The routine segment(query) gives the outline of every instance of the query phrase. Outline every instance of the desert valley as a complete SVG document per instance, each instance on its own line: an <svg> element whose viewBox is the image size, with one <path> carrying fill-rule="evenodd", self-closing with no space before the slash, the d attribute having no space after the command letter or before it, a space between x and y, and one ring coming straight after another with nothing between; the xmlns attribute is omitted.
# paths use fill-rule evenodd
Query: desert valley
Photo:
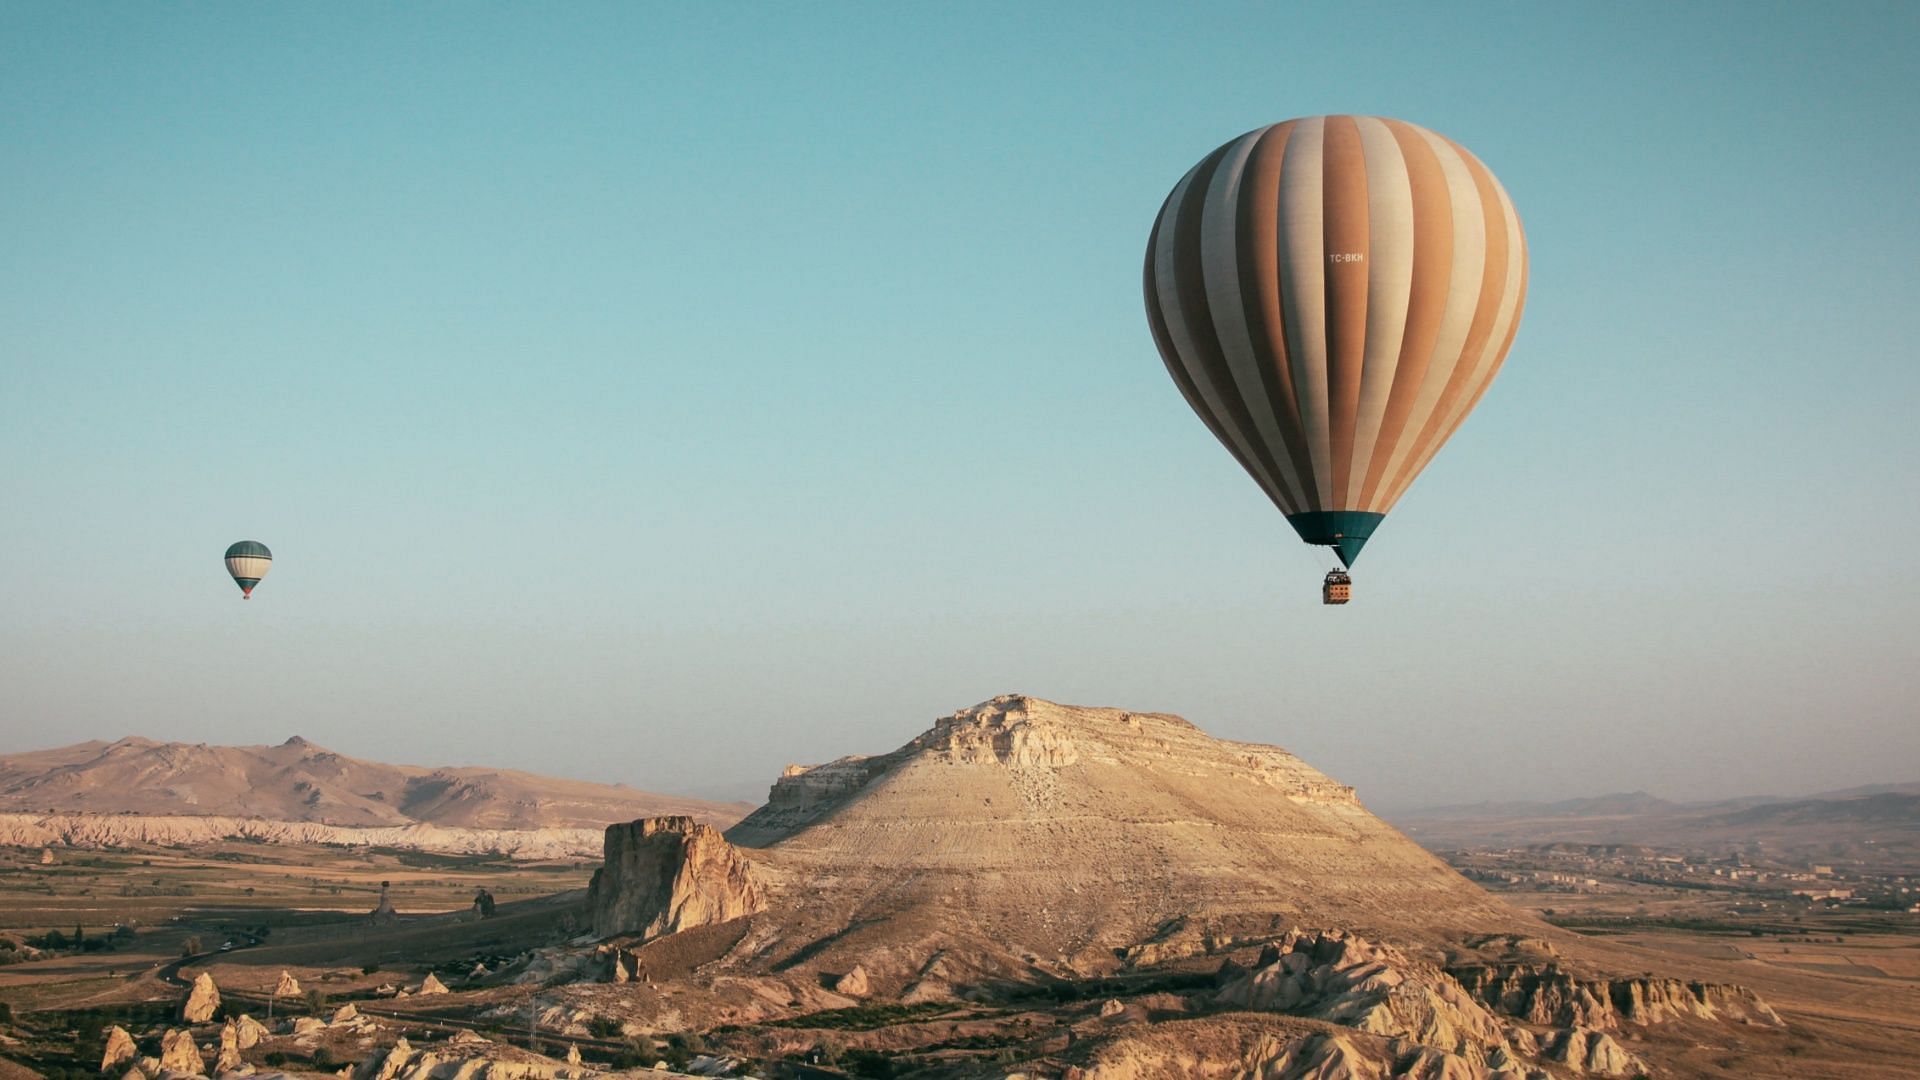
<svg viewBox="0 0 1920 1080"><path fill-rule="evenodd" d="M0 1080L1586 1080L1903 1080L1920 1076L1920 505L1915 499L1920 126L1911 123L1920 4L646 3L0 2L0 933Z"/></svg>
<svg viewBox="0 0 1920 1080"><path fill-rule="evenodd" d="M1807 861L1808 801L1776 800L1785 832L1758 843L1685 827L1690 812L1643 806L1452 808L1405 824L1432 852L1366 810L1358 794L1277 747L1216 740L1181 718L1002 696L945 717L895 751L786 770L757 809L500 772L393 768L360 762L295 739L277 747L221 748L125 740L0 759L2 1058L43 1076L340 1074L365 1080L554 1080L624 1071L716 1076L1560 1078L1577 1076L1888 1077L1910 1075L1920 1023L1920 916L1912 911L1914 817L1890 814L1881 791L1829 796L1820 864Z"/></svg>

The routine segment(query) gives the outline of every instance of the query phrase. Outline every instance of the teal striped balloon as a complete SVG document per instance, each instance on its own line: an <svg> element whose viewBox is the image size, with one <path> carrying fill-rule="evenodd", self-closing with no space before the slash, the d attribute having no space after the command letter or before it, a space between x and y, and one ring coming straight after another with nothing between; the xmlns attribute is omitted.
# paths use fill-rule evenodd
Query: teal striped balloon
<svg viewBox="0 0 1920 1080"><path fill-rule="evenodd" d="M250 599L251 592L269 570L272 562L272 554L266 545L256 541L244 540L232 544L225 553L225 563L230 574L243 593L243 599Z"/></svg>

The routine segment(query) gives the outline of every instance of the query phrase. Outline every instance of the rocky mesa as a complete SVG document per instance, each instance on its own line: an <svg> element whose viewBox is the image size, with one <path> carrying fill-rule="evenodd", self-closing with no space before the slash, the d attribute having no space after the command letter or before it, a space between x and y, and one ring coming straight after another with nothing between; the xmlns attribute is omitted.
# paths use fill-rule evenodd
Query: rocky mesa
<svg viewBox="0 0 1920 1080"><path fill-rule="evenodd" d="M954 1045L1006 1045L1020 1067L953 1074L1095 1078L1171 1076L1532 1078L1584 1073L1617 1076L1659 1071L1659 1046L1642 1029L1735 1024L1776 1031L1782 1021L1751 991L1634 972L1559 930L1498 902L1368 812L1351 790L1276 747L1214 739L1177 716L1062 705L1008 694L947 716L894 752L786 770L763 806L722 835L682 817L611 826L589 903L599 946L579 972L623 986L563 988L554 1007L571 1015L616 1017L636 1030L719 1025L734 1051L751 1057L790 1054L810 1045L807 1016L890 1008L911 1022L874 1027L861 1044L935 1063ZM1035 1020L1034 994L1056 1002Z"/></svg>

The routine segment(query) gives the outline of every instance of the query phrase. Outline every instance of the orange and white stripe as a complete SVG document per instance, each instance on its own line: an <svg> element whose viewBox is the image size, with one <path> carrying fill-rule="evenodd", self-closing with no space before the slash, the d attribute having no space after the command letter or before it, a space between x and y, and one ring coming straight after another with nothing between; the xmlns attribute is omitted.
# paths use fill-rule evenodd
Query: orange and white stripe
<svg viewBox="0 0 1920 1080"><path fill-rule="evenodd" d="M1331 116L1292 120L1248 133L1208 155L1173 188L1149 237L1144 293L1150 325L1168 370L1195 412L1284 513L1343 510L1386 513L1469 413L1500 368L1516 332L1526 292L1526 248L1521 223L1505 190L1479 160L1443 136L1400 121L1373 117Z"/></svg>

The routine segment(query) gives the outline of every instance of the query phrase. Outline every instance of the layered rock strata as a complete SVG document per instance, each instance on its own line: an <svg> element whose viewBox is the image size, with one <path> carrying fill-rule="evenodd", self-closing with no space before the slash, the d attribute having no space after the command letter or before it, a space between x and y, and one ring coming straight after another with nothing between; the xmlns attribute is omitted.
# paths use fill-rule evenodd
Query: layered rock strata
<svg viewBox="0 0 1920 1080"><path fill-rule="evenodd" d="M632 933L646 939L751 915L765 909L764 898L745 859L718 831L689 817L672 816L607 827L604 842L605 863L590 882L589 897L593 931L600 937Z"/></svg>

